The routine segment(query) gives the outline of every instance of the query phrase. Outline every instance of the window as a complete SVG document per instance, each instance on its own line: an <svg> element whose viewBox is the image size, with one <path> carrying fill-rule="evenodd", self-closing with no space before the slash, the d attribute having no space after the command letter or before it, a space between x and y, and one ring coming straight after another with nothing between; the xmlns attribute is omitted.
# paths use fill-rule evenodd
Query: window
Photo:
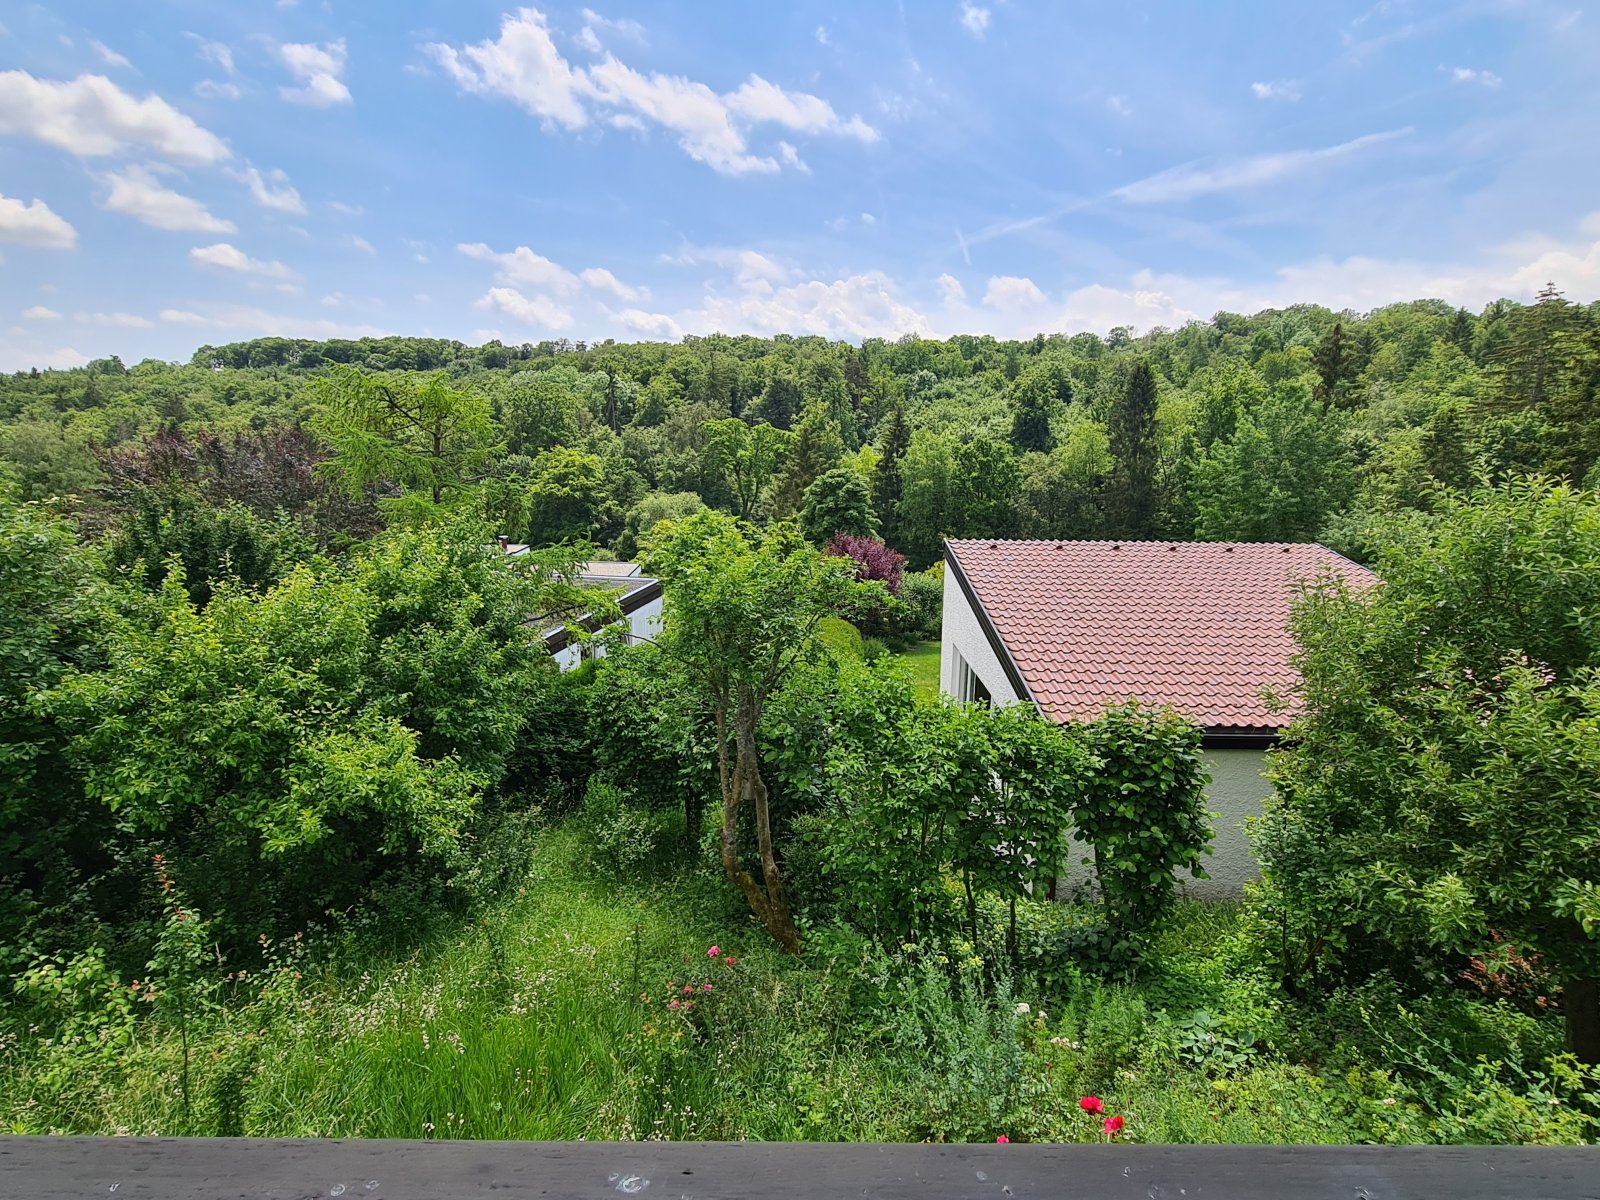
<svg viewBox="0 0 1600 1200"><path fill-rule="evenodd" d="M952 651L954 658L954 698L963 703L977 703L992 704L991 694L985 685L958 651Z"/></svg>

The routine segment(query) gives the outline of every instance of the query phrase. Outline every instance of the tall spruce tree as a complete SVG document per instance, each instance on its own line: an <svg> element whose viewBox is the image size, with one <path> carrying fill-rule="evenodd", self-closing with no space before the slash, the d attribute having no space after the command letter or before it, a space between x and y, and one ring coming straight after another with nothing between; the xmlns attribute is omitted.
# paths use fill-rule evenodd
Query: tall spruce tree
<svg viewBox="0 0 1600 1200"><path fill-rule="evenodd" d="M1125 386L1115 399L1108 415L1109 446L1113 463L1108 483L1107 512L1109 530L1116 536L1131 538L1149 537L1154 534L1157 508L1156 482L1158 454L1156 421L1157 384L1149 363L1141 359L1130 371Z"/></svg>
<svg viewBox="0 0 1600 1200"><path fill-rule="evenodd" d="M873 488L873 504L884 540L892 545L899 535L897 511L903 490L902 464L910 444L911 434L903 402L897 400L888 418L881 446L881 455L874 471Z"/></svg>
<svg viewBox="0 0 1600 1200"><path fill-rule="evenodd" d="M1319 342L1313 353L1313 365L1319 378L1314 395L1325 411L1334 407L1345 407L1348 393L1347 382L1350 376L1350 352L1345 343L1342 321L1337 321Z"/></svg>

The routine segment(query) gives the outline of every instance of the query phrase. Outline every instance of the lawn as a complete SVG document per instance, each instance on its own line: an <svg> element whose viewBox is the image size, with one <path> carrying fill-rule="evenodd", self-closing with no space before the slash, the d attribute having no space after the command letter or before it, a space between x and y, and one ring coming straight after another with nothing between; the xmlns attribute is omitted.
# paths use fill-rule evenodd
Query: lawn
<svg viewBox="0 0 1600 1200"><path fill-rule="evenodd" d="M915 645L897 655L908 666L912 681L919 693L929 696L938 695L940 682L941 646L940 641L926 641Z"/></svg>

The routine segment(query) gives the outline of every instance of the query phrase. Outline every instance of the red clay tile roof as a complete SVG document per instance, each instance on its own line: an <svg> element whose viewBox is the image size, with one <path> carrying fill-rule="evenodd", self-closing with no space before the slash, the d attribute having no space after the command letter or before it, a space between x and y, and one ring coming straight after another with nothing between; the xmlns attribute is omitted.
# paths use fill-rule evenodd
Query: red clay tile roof
<svg viewBox="0 0 1600 1200"><path fill-rule="evenodd" d="M945 556L959 567L1042 712L1058 721L1091 719L1108 705L1132 698L1170 706L1215 733L1268 734L1286 725L1289 714L1271 710L1262 695L1269 690L1285 698L1298 676L1289 663L1295 646L1286 622L1299 582L1333 570L1357 585L1376 581L1371 572L1318 544L950 540Z"/></svg>

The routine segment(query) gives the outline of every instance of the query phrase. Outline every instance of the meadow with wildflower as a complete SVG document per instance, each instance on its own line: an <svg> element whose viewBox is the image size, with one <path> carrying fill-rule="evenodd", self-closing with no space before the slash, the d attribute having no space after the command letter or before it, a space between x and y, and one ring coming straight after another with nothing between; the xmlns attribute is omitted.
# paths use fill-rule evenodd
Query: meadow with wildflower
<svg viewBox="0 0 1600 1200"><path fill-rule="evenodd" d="M1118 984L1085 972L988 972L981 948L959 941L889 954L841 927L812 928L803 959L780 953L711 867L664 853L626 882L593 873L581 824L566 820L531 839L526 873L500 901L403 949L381 927L328 927L262 946L262 966L174 996L186 976L157 966L154 981L129 989L89 961L32 978L35 1018L59 1023L7 1031L0 1043L0 1127L12 1132L360 1137L1270 1142L1575 1141L1597 1132L1582 1105L1593 1080L1569 1065L1542 1074L1524 1067L1553 1047L1550 1028L1490 1000L1479 1009L1408 1006L1380 990L1352 995L1317 1015L1287 1007L1260 973L1241 968L1242 918L1238 906L1183 904L1161 938L1160 967ZM1045 923L1073 920L1072 906L1038 904L1020 922L1026 944L1045 938ZM1198 1042L1178 1015L1207 1005L1230 1016ZM1000 906L980 915L980 937L1004 940L1009 915ZM1446 1095L1447 1055L1464 1060L1462 1083ZM1223 1039L1246 1047L1237 1063L1214 1055ZM1413 1048L1412 1061L1385 1058L1400 1043ZM1513 1055L1525 1086L1504 1082Z"/></svg>

